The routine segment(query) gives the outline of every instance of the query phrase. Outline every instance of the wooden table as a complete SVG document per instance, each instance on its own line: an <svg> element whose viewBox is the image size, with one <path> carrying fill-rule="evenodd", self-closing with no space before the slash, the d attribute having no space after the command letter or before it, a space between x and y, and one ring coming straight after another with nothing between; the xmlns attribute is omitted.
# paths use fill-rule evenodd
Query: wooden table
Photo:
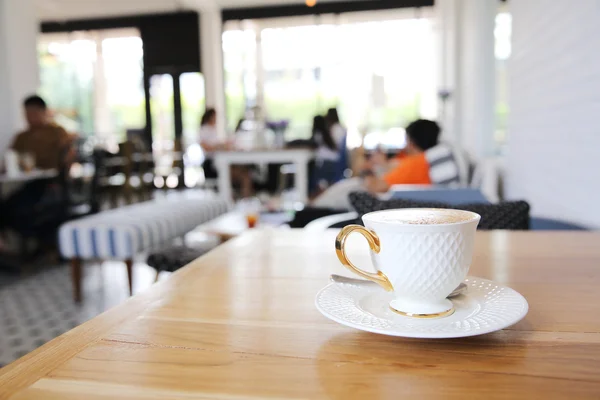
<svg viewBox="0 0 600 400"><path fill-rule="evenodd" d="M557 233L510 232L478 233L472 274L510 285L528 299L531 309L525 319L506 330L478 337L446 340L425 340L388 337L354 330L334 323L319 314L313 305L315 293L328 283L329 273L343 271L334 254L334 232L321 233L301 231L255 230L223 245L130 301L80 326L0 371L0 399L137 399L402 399L566 399L600 399L600 234L581 232ZM350 248L357 263L369 262L365 244L358 239L359 249Z"/></svg>
<svg viewBox="0 0 600 400"><path fill-rule="evenodd" d="M214 153L214 161L215 165L218 170L218 188L220 195L227 199L232 199L232 189L230 171L231 165L290 163L295 165L295 187L298 192L299 201L304 202L308 202L308 163L314 156L314 151L307 149L278 149L276 150L225 151L218 151Z"/></svg>

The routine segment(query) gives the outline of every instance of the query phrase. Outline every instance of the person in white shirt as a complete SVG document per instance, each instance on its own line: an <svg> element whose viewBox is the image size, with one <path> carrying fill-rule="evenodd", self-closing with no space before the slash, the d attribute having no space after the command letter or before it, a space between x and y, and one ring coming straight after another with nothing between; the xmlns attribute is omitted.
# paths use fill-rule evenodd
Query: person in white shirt
<svg viewBox="0 0 600 400"><path fill-rule="evenodd" d="M216 127L217 114L215 108L207 108L201 120L201 125L198 137L199 143L203 150L205 156L205 160L202 166L204 171L205 178L209 179L213 179L217 178L218 174L213 161L213 152L221 150L232 150L232 144L219 139ZM232 182L239 184L242 197L247 197L251 196L253 192L251 176L249 169L242 166L232 166L231 171Z"/></svg>
<svg viewBox="0 0 600 400"><path fill-rule="evenodd" d="M213 179L217 178L217 172L214 166L213 159L213 153L217 150L221 150L226 148L225 144L220 141L218 135L216 128L216 111L212 108L208 108L202 116L200 130L198 137L200 146L201 146L205 156L205 160L202 166L205 174L205 178L209 179Z"/></svg>

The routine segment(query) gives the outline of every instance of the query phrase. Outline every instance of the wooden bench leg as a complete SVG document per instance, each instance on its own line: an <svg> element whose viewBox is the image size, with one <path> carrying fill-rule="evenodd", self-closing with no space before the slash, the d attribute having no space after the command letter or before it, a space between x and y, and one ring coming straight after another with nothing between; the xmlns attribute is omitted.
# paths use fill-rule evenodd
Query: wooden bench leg
<svg viewBox="0 0 600 400"><path fill-rule="evenodd" d="M71 261L71 273L73 289L73 297L75 302L81 302L82 298L81 288L82 270L82 265L81 260L77 258L73 258Z"/></svg>
<svg viewBox="0 0 600 400"><path fill-rule="evenodd" d="M125 260L125 261L127 269L128 280L129 288L129 292L131 296L133 293L133 261L130 259Z"/></svg>

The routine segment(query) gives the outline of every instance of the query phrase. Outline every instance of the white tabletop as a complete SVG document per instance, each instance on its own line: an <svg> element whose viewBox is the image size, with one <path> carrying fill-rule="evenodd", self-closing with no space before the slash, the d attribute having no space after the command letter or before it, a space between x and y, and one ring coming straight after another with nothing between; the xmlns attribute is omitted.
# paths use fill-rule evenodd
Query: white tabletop
<svg viewBox="0 0 600 400"><path fill-rule="evenodd" d="M54 169L42 170L37 169L27 172L21 172L17 174L0 174L0 183L17 182L24 182L41 179L46 179L53 178L58 176L58 170Z"/></svg>
<svg viewBox="0 0 600 400"><path fill-rule="evenodd" d="M309 149L257 149L255 150L245 150L223 151L218 151L214 152L214 158L217 164L221 160L226 160L230 162L274 163L283 162L293 162L297 160L303 161L307 161L314 157L314 151Z"/></svg>

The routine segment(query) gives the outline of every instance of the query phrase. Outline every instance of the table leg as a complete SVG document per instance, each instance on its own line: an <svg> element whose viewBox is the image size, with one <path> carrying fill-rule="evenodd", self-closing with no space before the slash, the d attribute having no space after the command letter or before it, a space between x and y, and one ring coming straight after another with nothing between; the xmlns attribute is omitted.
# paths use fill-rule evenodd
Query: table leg
<svg viewBox="0 0 600 400"><path fill-rule="evenodd" d="M133 293L133 263L132 259L129 259L125 260L127 271L128 278L129 292L131 296Z"/></svg>
<svg viewBox="0 0 600 400"><path fill-rule="evenodd" d="M215 164L218 171L218 187L219 195L228 201L230 201L233 199L232 190L230 170L230 164L227 162L220 162Z"/></svg>
<svg viewBox="0 0 600 400"><path fill-rule="evenodd" d="M305 160L301 161L303 162L297 161L295 163L296 174L295 179L295 187L298 196L298 200L307 205L308 199L308 184L309 186L308 177L308 162Z"/></svg>
<svg viewBox="0 0 600 400"><path fill-rule="evenodd" d="M82 268L82 264L80 258L72 258L71 261L71 272L73 291L73 295L74 301L78 303L82 301L81 290Z"/></svg>

